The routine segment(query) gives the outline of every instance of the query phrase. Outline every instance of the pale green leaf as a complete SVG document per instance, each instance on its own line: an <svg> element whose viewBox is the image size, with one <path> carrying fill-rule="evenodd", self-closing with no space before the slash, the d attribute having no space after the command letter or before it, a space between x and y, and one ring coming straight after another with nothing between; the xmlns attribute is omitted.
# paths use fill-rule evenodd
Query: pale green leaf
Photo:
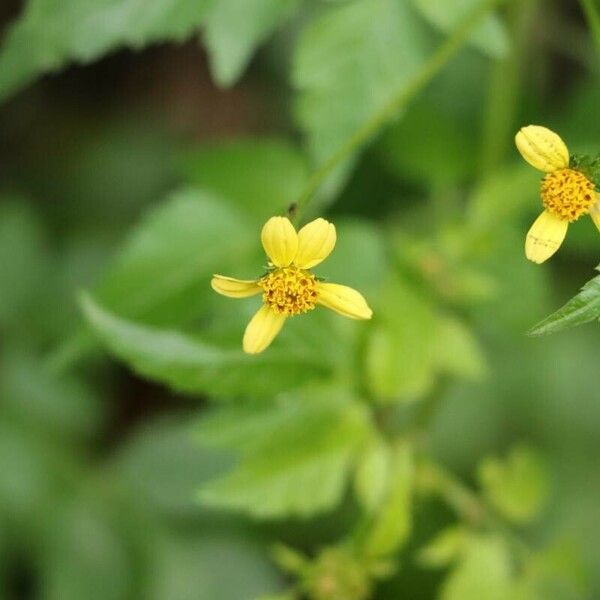
<svg viewBox="0 0 600 600"><path fill-rule="evenodd" d="M451 33L454 28L460 24L467 14L480 4L482 0L412 0L415 6L426 20L438 29L445 33ZM469 41L471 45L493 58L505 58L509 48L509 40L507 31L503 23L497 15L490 13L473 32Z"/></svg>
<svg viewBox="0 0 600 600"><path fill-rule="evenodd" d="M384 498L389 484L391 460L390 449L380 436L376 436L366 447L358 462L354 483L355 493L364 510L370 513L374 512L380 505Z"/></svg>
<svg viewBox="0 0 600 600"><path fill-rule="evenodd" d="M239 463L226 475L204 486L200 492L200 499L206 505L243 511L265 519L293 515L306 517L334 507L340 500L351 468L359 448L372 427L366 408L336 390L316 390L310 389L281 399L276 405L263 408L255 407L255 415L249 416L249 409L229 408L204 421L200 428L200 436L204 443L224 445L240 452Z"/></svg>
<svg viewBox="0 0 600 600"><path fill-rule="evenodd" d="M454 525L444 529L438 534L421 549L418 554L418 560L421 565L430 568L437 568L446 566L458 558L461 554L468 539L468 531L463 525Z"/></svg>
<svg viewBox="0 0 600 600"><path fill-rule="evenodd" d="M326 376L327 368L315 355L291 348L279 351L274 348L258 356L246 355L241 349L225 349L205 343L176 331L156 329L123 319L104 309L87 296L83 296L81 302L82 308L89 324L108 350L126 363L139 374L183 392L205 394L214 397L236 396L244 394L256 397L272 394L283 389L290 389L301 383Z"/></svg>
<svg viewBox="0 0 600 600"><path fill-rule="evenodd" d="M386 496L381 506L374 517L363 544L364 552L371 557L384 557L397 551L407 540L410 534L412 526L412 504L414 473L414 458L412 449L407 443L403 443L394 448L390 463L390 471L388 477L389 483Z"/></svg>
<svg viewBox="0 0 600 600"><path fill-rule="evenodd" d="M313 20L302 33L294 55L292 79L294 85L300 92L296 117L307 135L309 148L316 162L320 163L328 158L368 119L396 94L417 71L427 53L423 29L407 0L359 0L325 8L320 16Z"/></svg>
<svg viewBox="0 0 600 600"><path fill-rule="evenodd" d="M532 450L525 447L515 447L505 460L486 458L479 466L479 478L488 501L505 517L518 523L525 523L536 517L545 502L549 489L548 474L544 463L540 456Z"/></svg>
<svg viewBox="0 0 600 600"><path fill-rule="evenodd" d="M218 84L224 87L234 84L247 65L255 48L265 41L273 31L285 21L299 4L301 0L230 0L217 0L207 16L205 26L205 41L210 55L213 74Z"/></svg>
<svg viewBox="0 0 600 600"><path fill-rule="evenodd" d="M121 46L140 48L151 43L172 40L182 41L191 36L203 21L211 4L211 0L115 0L30 0L26 5L23 13L7 32L0 54L0 99L5 98L42 74L60 69L70 62L88 63Z"/></svg>
<svg viewBox="0 0 600 600"><path fill-rule="evenodd" d="M413 400L420 397L428 391L435 380L436 369L434 349L436 345L439 328L438 318L428 299L407 284L396 281L389 284L380 298L380 305L375 307L378 322L371 330L367 344L366 366L367 372L367 382L372 392L383 402L403 402Z"/></svg>
<svg viewBox="0 0 600 600"><path fill-rule="evenodd" d="M303 157L295 147L285 140L276 138L247 138L200 145L191 148L183 154L180 161L182 173L187 182L222 197L235 204L255 218L256 222L261 225L271 216L284 213L288 207L300 194L308 177L307 166Z"/></svg>
<svg viewBox="0 0 600 600"><path fill-rule="evenodd" d="M558 310L533 327L527 334L531 336L540 336L565 330L600 318L600 276L596 276L585 284L581 291Z"/></svg>
<svg viewBox="0 0 600 600"><path fill-rule="evenodd" d="M486 371L486 364L480 345L469 329L459 320L452 318L445 318L440 320L435 354L440 368L450 375L470 380L480 380Z"/></svg>
<svg viewBox="0 0 600 600"><path fill-rule="evenodd" d="M440 600L506 600L510 598L513 590L512 557L505 541L501 538L493 534L488 535L472 536L468 543L458 564L441 586Z"/></svg>

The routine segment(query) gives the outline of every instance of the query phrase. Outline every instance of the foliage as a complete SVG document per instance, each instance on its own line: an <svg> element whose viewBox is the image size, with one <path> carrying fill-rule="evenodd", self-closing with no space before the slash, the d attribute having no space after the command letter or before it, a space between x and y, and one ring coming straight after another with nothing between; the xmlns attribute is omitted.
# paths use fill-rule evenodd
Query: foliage
<svg viewBox="0 0 600 600"><path fill-rule="evenodd" d="M29 0L7 29L0 50L0 100L0 129L8 141L0 161L0 569L0 597L18 597L21 585L39 585L42 597L70 600L146 598L240 600L362 600L406 597L448 600L576 600L599 595L597 482L593 475L597 443L594 342L582 332L540 343L521 334L554 300L550 277L561 295L578 272L528 265L521 254L525 223L537 208L538 182L508 154L511 133L523 119L553 120L540 106L566 105L562 123L585 153L598 135L589 113L597 106L597 66L576 53L592 41L581 23L564 23L571 10L510 1L498 11L494 0ZM344 282L362 291L375 313L371 322L347 321L320 308L290 320L271 348L256 357L242 353L241 337L261 298L238 301L216 296L209 286L214 272L252 280L266 271L259 229L272 214L288 214L299 225L321 212L337 226L336 251L315 273L323 280ZM600 275L562 308L529 331L536 337L600 318ZM567 251L568 266L586 268L598 240L583 228ZM124 49L132 49L161 90L119 80L132 58ZM498 132L498 161L478 160L488 141L482 131ZM576 72L562 96L550 90L564 63ZM571 163L597 181L597 160L575 154ZM88 65L29 87L35 80L73 65ZM582 44L568 44L565 32L578 31Z"/></svg>

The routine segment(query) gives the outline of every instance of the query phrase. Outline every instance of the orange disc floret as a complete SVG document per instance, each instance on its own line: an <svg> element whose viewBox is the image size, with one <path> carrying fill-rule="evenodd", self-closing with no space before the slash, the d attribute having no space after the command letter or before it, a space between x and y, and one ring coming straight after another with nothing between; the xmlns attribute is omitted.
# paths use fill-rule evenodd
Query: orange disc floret
<svg viewBox="0 0 600 600"><path fill-rule="evenodd" d="M547 210L562 219L574 222L583 214L587 214L595 199L595 185L582 173L573 169L566 168L556 170L548 174L543 178L541 186L541 195L544 206Z"/></svg>
<svg viewBox="0 0 600 600"><path fill-rule="evenodd" d="M264 303L277 313L289 316L305 313L315 308L317 300L317 282L315 276L308 271L293 266L274 270L259 280L259 284L264 290L263 299Z"/></svg>

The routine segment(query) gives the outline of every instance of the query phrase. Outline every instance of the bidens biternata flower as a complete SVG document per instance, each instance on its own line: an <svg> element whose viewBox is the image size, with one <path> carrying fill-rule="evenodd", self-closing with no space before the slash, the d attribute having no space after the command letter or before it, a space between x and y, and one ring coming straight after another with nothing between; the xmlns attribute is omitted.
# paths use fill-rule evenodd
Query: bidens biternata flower
<svg viewBox="0 0 600 600"><path fill-rule="evenodd" d="M527 162L546 174L541 182L541 197L544 210L533 224L526 236L525 252L528 259L539 264L551 257L558 249L564 240L569 223L575 221L584 214L590 214L596 226L600 229L600 196L597 192L596 185L581 168L583 162L575 157L570 157L567 146L557 134L547 128L531 125L521 129L517 134L515 139L518 150ZM587 157L581 157L584 162Z"/></svg>
<svg viewBox="0 0 600 600"><path fill-rule="evenodd" d="M243 298L262 293L263 305L250 321L243 336L243 350L253 355L266 349L279 332L287 318L313 310L318 305L324 306L346 317L356 319L371 319L372 312L363 296L351 287L319 281L309 270L323 261L332 251L336 242L336 231L334 225L321 218L312 221L297 232L291 222L286 217L271 217L262 229L261 238L264 249L270 261L267 273L257 280L240 280L215 274L210 284L217 293L234 298Z"/></svg>

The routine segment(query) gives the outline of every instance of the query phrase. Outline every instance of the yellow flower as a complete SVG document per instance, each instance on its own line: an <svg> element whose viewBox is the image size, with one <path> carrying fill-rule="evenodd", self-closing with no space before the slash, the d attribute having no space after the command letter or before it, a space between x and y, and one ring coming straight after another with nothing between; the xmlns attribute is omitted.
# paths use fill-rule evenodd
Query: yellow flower
<svg viewBox="0 0 600 600"><path fill-rule="evenodd" d="M371 319L372 312L364 298L359 292L349 287L320 281L309 270L323 261L332 251L336 242L336 231L334 225L321 218L311 221L298 232L286 217L271 217L262 229L261 238L264 249L270 261L267 274L256 280L240 280L215 274L210 284L217 293L234 298L243 298L262 293L263 305L250 321L243 336L243 350L253 355L266 349L279 332L287 318L313 310L316 305L322 305L346 317L356 319Z"/></svg>
<svg viewBox="0 0 600 600"><path fill-rule="evenodd" d="M544 262L556 252L564 240L569 223L575 221L584 214L589 214L600 230L600 197L594 184L580 171L571 167L568 148L559 135L544 127L531 125L521 129L517 134L515 140L518 150L527 162L547 175L542 178L541 195L544 210L535 221L526 236L525 252L528 259L538 264Z"/></svg>

